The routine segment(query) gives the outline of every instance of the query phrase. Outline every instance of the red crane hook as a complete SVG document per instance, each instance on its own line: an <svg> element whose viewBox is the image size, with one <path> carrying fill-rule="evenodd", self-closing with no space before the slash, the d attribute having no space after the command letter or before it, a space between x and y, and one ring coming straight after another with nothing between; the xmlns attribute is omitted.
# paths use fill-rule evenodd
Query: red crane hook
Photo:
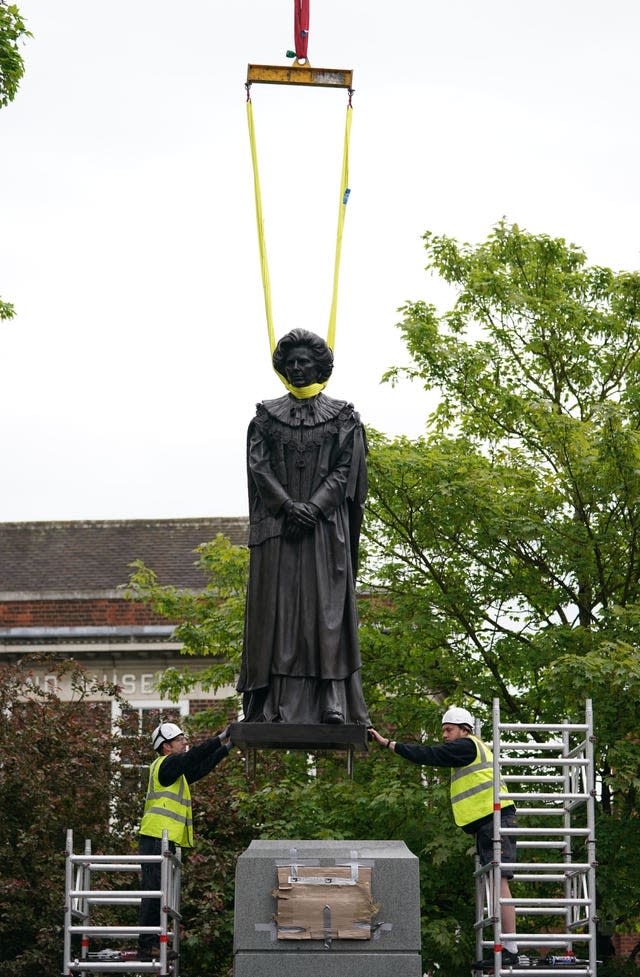
<svg viewBox="0 0 640 977"><path fill-rule="evenodd" d="M308 38L309 32L309 0L294 0L294 34L295 56L298 61L307 61Z"/></svg>

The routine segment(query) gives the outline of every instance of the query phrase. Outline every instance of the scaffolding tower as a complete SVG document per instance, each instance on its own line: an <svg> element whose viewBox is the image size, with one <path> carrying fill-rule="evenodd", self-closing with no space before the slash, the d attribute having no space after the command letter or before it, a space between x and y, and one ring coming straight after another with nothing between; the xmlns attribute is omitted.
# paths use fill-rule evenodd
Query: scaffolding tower
<svg viewBox="0 0 640 977"><path fill-rule="evenodd" d="M179 977L180 901L181 859L179 847L175 853L170 850L167 832L163 830L160 855L93 855L91 849L91 840L86 840L84 854L73 854L73 831L68 829L66 839L64 953L64 976L69 977L85 977L97 973L119 973L156 974L160 977ZM158 926L122 925L99 925L92 921L92 908L103 906L139 906L142 898L158 900L160 905L160 922ZM142 863L161 863L161 882L159 890L139 890L110 888L103 875L140 872ZM136 941L140 934L149 934L159 937L159 957L151 961L139 961L137 951L106 947L91 953L90 938L105 941L119 940ZM80 937L80 954L76 953L72 947L73 937ZM98 876L102 888L92 888L94 876Z"/></svg>
<svg viewBox="0 0 640 977"><path fill-rule="evenodd" d="M597 977L596 929L595 790L593 717L591 700L586 701L584 722L541 724L502 723L499 699L493 699L493 770L493 861L487 866L476 865L476 949L479 960L487 947L494 952L494 975L527 975L533 966L537 977L571 975L575 977ZM502 862L501 844L504 835L515 836L518 853L526 849L528 858L512 863ZM530 895L507 898L501 895L501 870L512 872L519 891L527 891L524 883L531 884ZM500 798L513 800L517 811L517 826L509 828L501 825ZM516 932L502 932L501 913L503 905L513 905L516 915ZM503 965L504 941L515 941L519 948L518 964ZM546 917L547 932L535 931L540 917ZM538 957L529 957L528 950L539 950ZM579 944L581 952L575 953L573 944ZM521 920L527 920L526 931L521 926Z"/></svg>

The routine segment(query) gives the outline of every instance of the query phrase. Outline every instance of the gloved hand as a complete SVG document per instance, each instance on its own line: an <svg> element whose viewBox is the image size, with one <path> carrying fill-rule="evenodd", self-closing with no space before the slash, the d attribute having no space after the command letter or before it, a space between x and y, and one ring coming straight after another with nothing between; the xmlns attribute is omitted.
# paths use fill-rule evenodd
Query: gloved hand
<svg viewBox="0 0 640 977"><path fill-rule="evenodd" d="M320 515L320 510L315 504L306 502L293 502L287 509L287 519L306 528L313 528L318 522Z"/></svg>
<svg viewBox="0 0 640 977"><path fill-rule="evenodd" d="M230 725L228 725L223 731L218 734L218 736L222 745L230 745L231 742L230 737Z"/></svg>
<svg viewBox="0 0 640 977"><path fill-rule="evenodd" d="M287 500L284 507L286 517L285 522L284 534L286 538L293 540L297 540L307 533L313 530L318 522L320 517L320 511L317 506L311 503L299 502L291 500Z"/></svg>

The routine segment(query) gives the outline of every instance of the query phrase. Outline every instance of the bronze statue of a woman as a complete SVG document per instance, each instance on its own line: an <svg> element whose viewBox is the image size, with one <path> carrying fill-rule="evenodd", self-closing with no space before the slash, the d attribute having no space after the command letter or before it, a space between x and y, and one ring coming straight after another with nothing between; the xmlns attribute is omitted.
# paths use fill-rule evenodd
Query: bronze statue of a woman
<svg viewBox="0 0 640 977"><path fill-rule="evenodd" d="M248 430L247 458L250 525L250 569L247 595L243 658L238 688L243 694L244 719L248 722L327 723L370 723L360 683L360 656L355 587L360 529L367 486L365 432L353 405L308 390L311 384L326 382L333 369L333 354L323 339L305 329L294 329L282 338L273 352L273 365L295 391L279 398L262 402Z"/></svg>

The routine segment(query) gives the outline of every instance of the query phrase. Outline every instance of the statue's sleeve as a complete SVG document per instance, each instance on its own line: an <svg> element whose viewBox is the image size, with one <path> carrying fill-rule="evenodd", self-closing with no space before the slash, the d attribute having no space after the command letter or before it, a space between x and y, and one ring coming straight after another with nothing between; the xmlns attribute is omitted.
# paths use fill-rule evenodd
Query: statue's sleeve
<svg viewBox="0 0 640 977"><path fill-rule="evenodd" d="M347 501L349 512L349 523L350 543L354 576L357 577L359 562L359 541L368 487L367 458L368 448L365 429L359 422L355 434L353 459L347 491Z"/></svg>
<svg viewBox="0 0 640 977"><path fill-rule="evenodd" d="M338 442L339 448L330 470L320 483L311 496L309 501L318 507L325 517L345 502L354 460L354 442L357 429L355 424L351 423L343 425L340 431Z"/></svg>
<svg viewBox="0 0 640 977"><path fill-rule="evenodd" d="M274 473L271 460L269 446L259 424L253 422L248 431L247 460L249 476L259 496L264 507L270 515L276 516L289 497L288 492Z"/></svg>

